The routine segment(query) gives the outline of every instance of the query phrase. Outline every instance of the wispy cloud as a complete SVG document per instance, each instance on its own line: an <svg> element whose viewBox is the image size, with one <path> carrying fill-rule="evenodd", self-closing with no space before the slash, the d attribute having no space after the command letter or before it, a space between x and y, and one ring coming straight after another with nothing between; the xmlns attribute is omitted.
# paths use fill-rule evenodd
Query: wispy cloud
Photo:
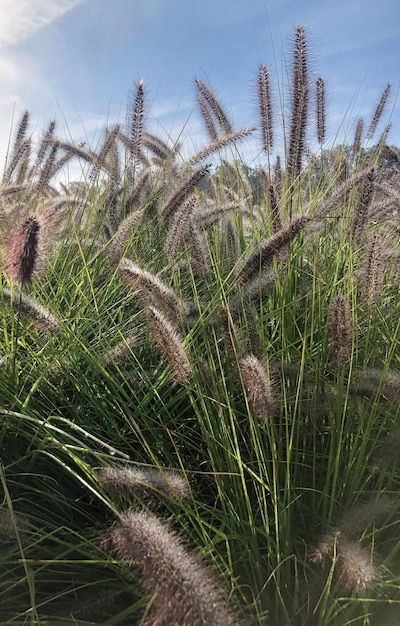
<svg viewBox="0 0 400 626"><path fill-rule="evenodd" d="M85 0L0 0L0 47L14 45L27 38L34 32L52 22L74 7Z"/></svg>

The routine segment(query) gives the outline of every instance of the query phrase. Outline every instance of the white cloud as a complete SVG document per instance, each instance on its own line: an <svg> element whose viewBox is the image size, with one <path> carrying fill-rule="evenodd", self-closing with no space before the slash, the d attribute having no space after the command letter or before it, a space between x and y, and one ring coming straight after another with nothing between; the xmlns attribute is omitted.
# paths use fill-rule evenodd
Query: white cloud
<svg viewBox="0 0 400 626"><path fill-rule="evenodd" d="M37 30L49 24L74 7L81 3L84 0L0 0L0 48L9 45L13 45L21 41Z"/></svg>

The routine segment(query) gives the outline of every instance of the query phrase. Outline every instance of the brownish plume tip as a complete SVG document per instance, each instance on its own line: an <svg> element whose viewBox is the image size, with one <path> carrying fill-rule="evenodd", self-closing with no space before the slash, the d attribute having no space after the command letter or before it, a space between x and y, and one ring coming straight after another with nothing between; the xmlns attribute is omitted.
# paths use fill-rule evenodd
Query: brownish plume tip
<svg viewBox="0 0 400 626"><path fill-rule="evenodd" d="M43 232L43 226L41 218L37 215L30 215L21 221L12 229L3 249L3 267L5 272L11 281L22 286L32 281L39 273L42 265L41 258Z"/></svg>

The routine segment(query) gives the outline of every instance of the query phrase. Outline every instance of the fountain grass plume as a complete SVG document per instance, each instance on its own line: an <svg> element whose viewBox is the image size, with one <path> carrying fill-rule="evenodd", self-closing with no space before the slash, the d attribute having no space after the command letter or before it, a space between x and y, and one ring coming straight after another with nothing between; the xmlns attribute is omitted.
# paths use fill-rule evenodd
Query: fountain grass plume
<svg viewBox="0 0 400 626"><path fill-rule="evenodd" d="M5 237L2 253L3 259L3 269L10 281L22 287L36 278L37 278L43 268L43 243L45 224L45 217L37 212L17 219Z"/></svg>
<svg viewBox="0 0 400 626"><path fill-rule="evenodd" d="M213 141L193 155L186 161L186 166L189 167L195 165L204 159L230 144L247 137L255 131L255 127L251 127L249 128L239 129L226 134L220 137L216 137Z"/></svg>
<svg viewBox="0 0 400 626"><path fill-rule="evenodd" d="M381 578L379 571L374 562L374 556L370 549L361 547L357 542L349 542L345 541L340 543L338 555L339 558L337 572L339 583L345 593L349 594L356 597L363 597L373 589Z"/></svg>
<svg viewBox="0 0 400 626"><path fill-rule="evenodd" d="M158 347L171 368L173 378L177 381L183 384L188 383L192 377L192 368L184 346L183 340L176 329L160 310L152 306L148 306L146 310L149 330L155 343Z"/></svg>
<svg viewBox="0 0 400 626"><path fill-rule="evenodd" d="M111 129L106 129L104 134L104 138L101 147L97 153L95 158L88 178L89 184L93 184L97 178L101 169L105 167L107 157L112 150L115 144L120 132L120 127L118 123Z"/></svg>
<svg viewBox="0 0 400 626"><path fill-rule="evenodd" d="M278 201L275 187L273 184L269 184L267 188L268 202L270 213L272 232L275 233L279 231L282 227L282 222L280 214L279 205L279 201Z"/></svg>
<svg viewBox="0 0 400 626"><path fill-rule="evenodd" d="M357 186L358 198L357 203L352 212L350 227L350 238L352 242L359 243L367 221L369 209L370 208L373 196L373 184L375 173L375 168L371 168L365 172L365 176L361 178Z"/></svg>
<svg viewBox="0 0 400 626"><path fill-rule="evenodd" d="M273 391L273 385L263 363L254 354L250 354L240 359L240 370L244 386L250 405L259 419L260 423L265 425L275 412L277 405L277 400Z"/></svg>
<svg viewBox="0 0 400 626"><path fill-rule="evenodd" d="M274 137L273 132L273 114L271 94L271 89L269 71L267 65L261 64L258 71L258 79L257 83L258 91L258 101L263 148L268 156L273 146L273 141Z"/></svg>
<svg viewBox="0 0 400 626"><path fill-rule="evenodd" d="M204 233L198 219L191 219L188 236L188 243L190 247L192 256L191 261L191 267L195 273L204 278L210 273L211 267L210 255Z"/></svg>
<svg viewBox="0 0 400 626"><path fill-rule="evenodd" d="M381 578L380 572L375 562L376 558L372 549L362 546L356 541L351 541L342 536L339 531L324 538L313 553L309 557L311 562L320 567L322 571L316 572L316 577L310 579L311 589L313 584L320 588L322 584L326 586L329 573L333 574L332 581L335 594L347 595L353 597L365 597L372 591Z"/></svg>
<svg viewBox="0 0 400 626"><path fill-rule="evenodd" d="M233 613L228 610L226 596L210 569L200 562L184 545L180 537L168 527L167 523L145 511L127 511L121 515L120 519L101 543L102 548L108 552L115 552L128 565L134 565L140 570L142 589L154 594L145 615L143 624L147 626L170 626L174 624L181 626L231 626L239 623Z"/></svg>
<svg viewBox="0 0 400 626"><path fill-rule="evenodd" d="M184 243L190 229L190 222L198 204L197 196L192 194L181 206L175 213L170 224L165 241L164 248L165 253L172 266L175 263L179 250Z"/></svg>
<svg viewBox="0 0 400 626"><path fill-rule="evenodd" d="M302 231L311 219L309 213L306 211L295 216L279 230L268 238L263 241L251 255L237 266L235 273L235 278L242 284L253 279L255 275L269 266L278 253L287 247Z"/></svg>
<svg viewBox="0 0 400 626"><path fill-rule="evenodd" d="M22 115L19 123L17 129L14 139L14 149L18 149L21 144L25 141L30 119L30 112L27 110L25 110Z"/></svg>
<svg viewBox="0 0 400 626"><path fill-rule="evenodd" d="M377 106L372 117L372 119L366 134L366 139L371 139L374 134L378 124L381 118L391 90L391 84L388 83L385 88L381 96Z"/></svg>
<svg viewBox="0 0 400 626"><path fill-rule="evenodd" d="M306 36L305 27L301 25L296 28L293 56L293 61L291 90L291 113L289 139L289 143L287 157L287 169L289 180L291 184L297 179L300 174L302 165L302 158L305 145L305 137L308 118L309 98L309 93L310 89L309 78L308 44Z"/></svg>
<svg viewBox="0 0 400 626"><path fill-rule="evenodd" d="M168 220L179 208L182 204L194 191L202 179L208 175L210 168L209 164L190 173L188 178L181 182L179 186L174 188L172 192L160 209L160 217L164 220Z"/></svg>
<svg viewBox="0 0 400 626"><path fill-rule="evenodd" d="M19 311L28 321L32 322L37 329L48 334L53 335L59 333L61 329L60 323L54 315L46 308L39 303L31 296L27 295L16 289L11 290L7 287L3 287L2 292L2 296L4 300L12 305L14 309Z"/></svg>
<svg viewBox="0 0 400 626"><path fill-rule="evenodd" d="M357 169L348 177L348 168L345 160L340 156L339 165L339 176L335 175L338 181L332 187L326 197L317 207L314 217L318 218L326 216L329 212L338 211L340 216L347 205L346 197L354 189L361 189L361 181L370 178L373 182L373 175L374 167L366 163L361 169ZM356 229L358 235L363 229ZM354 210L352 220L356 219ZM364 223L361 219L360 225ZM357 227L355 221L353 226Z"/></svg>
<svg viewBox="0 0 400 626"><path fill-rule="evenodd" d="M383 369L375 368L355 369L353 376L351 389L352 393L370 398L372 398L379 394L379 399L388 402L398 402L400 399L400 372L395 370L384 371Z"/></svg>
<svg viewBox="0 0 400 626"><path fill-rule="evenodd" d="M123 362L127 359L132 355L132 350L137 344L137 333L131 333L123 338L123 339L111 348L101 355L100 359L100 363L103 367L107 369Z"/></svg>
<svg viewBox="0 0 400 626"><path fill-rule="evenodd" d="M352 149L353 155L355 155L359 153L361 146L362 138L364 127L364 120L363 118L359 118L357 122L356 128L353 141Z"/></svg>
<svg viewBox="0 0 400 626"><path fill-rule="evenodd" d="M133 186L129 190L126 200L125 209L125 214L127 218L132 211L144 210L146 203L151 195L152 191L151 184L151 167L145 167L138 175Z"/></svg>
<svg viewBox="0 0 400 626"><path fill-rule="evenodd" d="M374 536L373 531L382 529L398 514L399 504L392 498L384 494L380 494L369 501L363 501L348 509L339 519L333 529L322 538L313 552L309 556L310 561L321 568L321 573L325 572L322 583L326 582L327 571L333 573L333 582L335 586L335 592L355 597L364 596L371 592L381 578L381 574L377 566L378 557L376 549L380 547L379 537ZM316 573L317 579L312 581L321 587L320 574ZM368 546L363 545L368 541Z"/></svg>
<svg viewBox="0 0 400 626"><path fill-rule="evenodd" d="M145 295L147 291L156 299L160 306L164 307L175 317L180 317L185 315L192 308L191 304L181 299L172 288L167 285L153 273L147 270L142 269L129 259L123 258L119 266L119 272L129 286L140 294Z"/></svg>
<svg viewBox="0 0 400 626"><path fill-rule="evenodd" d="M29 111L25 110L21 117L20 121L17 127L13 141L11 152L10 162L6 166L3 176L3 183L9 183L18 164L25 153L28 142L26 135L29 127L30 115Z"/></svg>
<svg viewBox="0 0 400 626"><path fill-rule="evenodd" d="M39 170L46 156L49 149L53 142L56 125L56 120L51 120L48 125L47 129L41 141L37 152L35 164L35 170Z"/></svg>
<svg viewBox="0 0 400 626"><path fill-rule="evenodd" d="M144 81L142 79L137 83L135 95L130 99L127 116L127 130L129 153L130 162L129 173L133 181L135 177L135 170L141 158L142 139L144 130L145 108L145 98Z"/></svg>
<svg viewBox="0 0 400 626"><path fill-rule="evenodd" d="M196 78L195 83L198 93L202 100L206 102L209 109L213 116L215 124L219 126L223 134L230 135L233 131L233 126L217 97L213 90L206 85L204 81Z"/></svg>
<svg viewBox="0 0 400 626"><path fill-rule="evenodd" d="M243 291L241 295L245 301L250 302L256 305L270 295L272 290L276 284L277 280L277 273L270 271L272 272L263 272L256 276L244 286Z"/></svg>
<svg viewBox="0 0 400 626"><path fill-rule="evenodd" d="M358 541L366 534L373 530L382 528L398 515L399 508L399 504L396 499L383 493L378 493L378 495L369 500L362 500L357 504L346 510L338 520L335 526L335 532L340 532L342 536L351 541Z"/></svg>
<svg viewBox="0 0 400 626"><path fill-rule="evenodd" d="M159 137L147 131L143 131L142 145L151 151L155 156L159 158L161 162L166 161L172 157L174 157L180 144L175 144L173 148L169 147L166 142L162 141Z"/></svg>
<svg viewBox="0 0 400 626"><path fill-rule="evenodd" d="M21 147L21 154L15 169L15 181L17 185L22 185L27 182L28 175L29 171L29 166L30 158L31 154L32 142L31 138L27 138L24 142Z"/></svg>
<svg viewBox="0 0 400 626"><path fill-rule="evenodd" d="M117 224L117 228L112 236L109 244L108 251L109 256L112 262L117 265L121 263L132 236L138 226L141 222L143 215L143 209L139 209L131 213L118 224L119 220L119 216L112 216L112 212L109 211L109 215L111 223L111 228Z"/></svg>
<svg viewBox="0 0 400 626"><path fill-rule="evenodd" d="M273 178L272 182L275 188L278 200L282 197L282 193L284 176L282 166L281 159L279 155L277 155L273 167Z"/></svg>
<svg viewBox="0 0 400 626"><path fill-rule="evenodd" d="M21 182L19 179L21 175L17 173L17 177L14 172L18 172L18 166L25 162L27 155L29 159L31 144L31 140L28 138L20 143L16 148L6 169L3 176L3 183L11 183L12 178L14 183L20 186Z"/></svg>
<svg viewBox="0 0 400 626"><path fill-rule="evenodd" d="M211 142L215 142L218 138L218 133L216 125L214 119L214 115L212 109L207 100L201 93L197 93L197 102L199 107L200 113L202 117L207 131L210 138Z"/></svg>
<svg viewBox="0 0 400 626"><path fill-rule="evenodd" d="M38 178L36 185L36 193L39 195L44 192L51 179L56 172L55 166L58 149L59 149L59 145L57 141L54 141L45 161L39 173Z"/></svg>
<svg viewBox="0 0 400 626"><path fill-rule="evenodd" d="M317 128L317 139L320 144L324 143L325 138L326 134L326 103L325 82L322 77L318 77L316 84L316 106Z"/></svg>
<svg viewBox="0 0 400 626"><path fill-rule="evenodd" d="M227 185L236 196L238 200L242 199L247 203L251 205L253 197L253 190L246 171L238 165L237 161L231 162L221 158L221 163L222 167L220 173Z"/></svg>
<svg viewBox="0 0 400 626"><path fill-rule="evenodd" d="M400 461L400 429L394 427L383 439L377 446L373 454L371 468L373 474L381 471L387 467L393 465L397 465Z"/></svg>
<svg viewBox="0 0 400 626"><path fill-rule="evenodd" d="M351 355L352 345L352 336L353 328L351 314L348 308L343 294L337 294L332 300L328 326L329 348L330 360L336 371L339 371L342 367L348 363Z"/></svg>
<svg viewBox="0 0 400 626"><path fill-rule="evenodd" d="M148 495L158 497L163 494L169 498L180 500L190 497L190 491L188 483L183 475L171 470L160 470L152 468L112 467L104 467L97 471L98 478L100 483L106 492L128 497Z"/></svg>
<svg viewBox="0 0 400 626"><path fill-rule="evenodd" d="M362 295L364 303L367 309L370 310L376 305L381 295L384 284L385 272L385 265L384 246L380 234L375 233L370 236L367 249L364 258L361 276L362 286Z"/></svg>

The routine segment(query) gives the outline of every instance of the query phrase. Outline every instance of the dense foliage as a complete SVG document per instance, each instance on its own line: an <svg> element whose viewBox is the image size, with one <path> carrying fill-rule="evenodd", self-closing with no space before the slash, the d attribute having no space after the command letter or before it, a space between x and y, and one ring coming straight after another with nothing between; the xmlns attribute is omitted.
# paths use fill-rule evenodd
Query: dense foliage
<svg viewBox="0 0 400 626"><path fill-rule="evenodd" d="M0 297L0 423L2 504L0 510L0 624L135 624L181 626L243 624L310 626L393 624L399 612L399 569L400 348L398 247L399 151L386 143L388 126L380 138L374 137L391 88L387 86L370 121L358 120L352 144L326 147L324 79L310 80L306 31L299 26L295 33L284 156L274 146L276 123L268 66L260 66L258 76L259 128L236 130L214 92L203 81L196 81L198 104L211 143L184 161L178 144L170 146L146 130L144 83L139 82L128 108L128 124L107 129L97 150L59 141L52 121L35 149L29 133L29 112L23 115L14 137L0 191L2 269ZM259 135L266 164L252 169L241 162L238 144L252 132ZM55 184L57 174L71 158L86 164L85 175L67 187ZM313 130L316 139L314 152L307 145Z"/></svg>

